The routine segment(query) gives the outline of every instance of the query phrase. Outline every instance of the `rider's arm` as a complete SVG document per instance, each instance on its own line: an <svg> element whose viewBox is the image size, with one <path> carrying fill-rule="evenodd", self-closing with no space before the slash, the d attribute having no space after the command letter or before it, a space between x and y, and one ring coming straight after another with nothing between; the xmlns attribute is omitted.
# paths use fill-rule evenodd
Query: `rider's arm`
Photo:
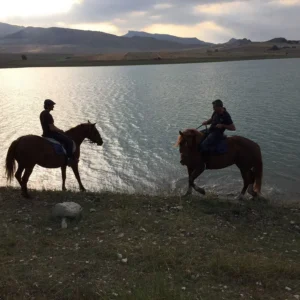
<svg viewBox="0 0 300 300"><path fill-rule="evenodd" d="M49 124L49 128L51 131L56 132L63 133L64 131L58 128L53 124Z"/></svg>
<svg viewBox="0 0 300 300"><path fill-rule="evenodd" d="M204 125L208 125L212 123L212 118L211 118L208 120L203 122L202 124Z"/></svg>
<svg viewBox="0 0 300 300"><path fill-rule="evenodd" d="M230 131L235 131L236 129L235 125L233 123L229 125L223 124L222 123L222 127Z"/></svg>

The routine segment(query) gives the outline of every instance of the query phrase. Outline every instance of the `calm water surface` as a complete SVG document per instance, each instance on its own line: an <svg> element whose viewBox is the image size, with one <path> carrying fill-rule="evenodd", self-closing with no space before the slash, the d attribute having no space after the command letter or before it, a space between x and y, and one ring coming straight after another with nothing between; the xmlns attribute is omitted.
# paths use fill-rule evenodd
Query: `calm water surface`
<svg viewBox="0 0 300 300"><path fill-rule="evenodd" d="M80 169L83 184L90 190L103 190L152 193L164 191L178 193L187 187L187 176L186 169L180 165L178 149L173 147L180 129L196 127L211 115L211 102L216 98L221 98L231 114L237 128L236 134L250 138L259 143L262 149L264 164L264 178L263 193L277 199L298 199L300 182L300 132L299 127L300 105L300 59L286 59L284 60L271 60L170 65L99 67L49 68L7 69L0 70L0 147L0 186L6 185L3 167L7 149L12 141L21 135L32 134L41 135L39 117L45 97L53 99L57 104L53 113L56 125L65 130L88 120L95 122L104 140L103 148L83 142ZM239 192L242 184L239 172L235 166L219 171L206 171L197 182L208 190L224 195ZM28 184L32 188L60 189L61 183L60 169L48 170L36 166ZM67 178L67 187L74 189L78 189L73 173L68 169Z"/></svg>

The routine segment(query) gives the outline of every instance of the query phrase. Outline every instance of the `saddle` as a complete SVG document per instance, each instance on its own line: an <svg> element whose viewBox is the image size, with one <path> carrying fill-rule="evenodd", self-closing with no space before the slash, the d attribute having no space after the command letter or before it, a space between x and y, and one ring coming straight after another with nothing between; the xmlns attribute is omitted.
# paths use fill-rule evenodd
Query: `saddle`
<svg viewBox="0 0 300 300"><path fill-rule="evenodd" d="M42 137L52 144L56 153L56 154L61 155L66 155L67 152L66 151L65 147L61 143L56 140L52 138ZM72 152L73 154L76 150L76 145L74 141L73 142L73 147Z"/></svg>

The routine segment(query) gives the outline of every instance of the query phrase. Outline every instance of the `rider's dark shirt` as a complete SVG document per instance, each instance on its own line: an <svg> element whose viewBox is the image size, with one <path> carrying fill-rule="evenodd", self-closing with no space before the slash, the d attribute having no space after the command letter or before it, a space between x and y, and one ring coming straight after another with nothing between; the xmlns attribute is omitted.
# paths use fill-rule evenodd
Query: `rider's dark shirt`
<svg viewBox="0 0 300 300"><path fill-rule="evenodd" d="M49 137L51 135L51 131L49 127L50 124L54 124L54 121L52 116L49 111L45 110L41 112L40 116L40 120L43 131L42 137Z"/></svg>
<svg viewBox="0 0 300 300"><path fill-rule="evenodd" d="M218 132L223 134L225 130L225 128L220 128L222 129L216 128L217 123L218 124L230 125L234 123L233 122L230 115L227 111L225 107L224 110L225 111L221 114L217 114L216 112L213 113L211 118L212 120L211 126L210 126L209 130L210 134L212 132Z"/></svg>

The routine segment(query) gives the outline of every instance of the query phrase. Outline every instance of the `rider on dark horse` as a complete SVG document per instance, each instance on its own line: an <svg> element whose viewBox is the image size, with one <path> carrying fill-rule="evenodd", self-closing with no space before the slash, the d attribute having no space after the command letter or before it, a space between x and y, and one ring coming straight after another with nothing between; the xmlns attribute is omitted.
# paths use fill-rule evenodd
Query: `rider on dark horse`
<svg viewBox="0 0 300 300"><path fill-rule="evenodd" d="M46 138L52 138L63 144L66 150L67 156L67 165L70 166L75 163L75 159L73 155L73 141L69 137L64 134L64 131L58 128L54 125L54 120L51 114L50 113L54 108L54 106L56 103L49 99L44 100L44 110L41 112L40 117L41 127L42 125L43 132L42 136Z"/></svg>
<svg viewBox="0 0 300 300"><path fill-rule="evenodd" d="M215 148L218 143L224 138L224 132L226 129L232 131L236 131L235 125L234 125L230 115L227 111L225 107L223 107L223 102L219 99L212 102L214 111L211 118L208 120L203 122L202 125L211 125L208 132L204 131L207 135L203 142L201 143L200 147L200 151L205 155L206 155Z"/></svg>

